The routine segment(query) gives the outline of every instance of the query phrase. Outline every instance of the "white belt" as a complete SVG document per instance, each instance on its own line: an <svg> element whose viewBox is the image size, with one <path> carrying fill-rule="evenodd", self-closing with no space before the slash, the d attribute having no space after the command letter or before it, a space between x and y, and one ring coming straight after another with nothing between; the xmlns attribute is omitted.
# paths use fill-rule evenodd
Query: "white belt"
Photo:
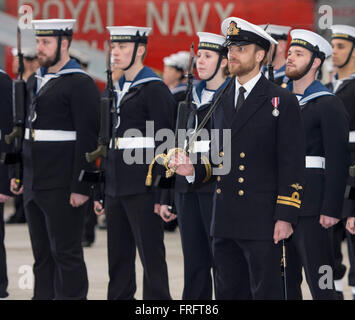
<svg viewBox="0 0 355 320"><path fill-rule="evenodd" d="M306 168L318 168L325 169L325 159L324 157L314 156L306 156Z"/></svg>
<svg viewBox="0 0 355 320"><path fill-rule="evenodd" d="M76 133L75 131L53 130L36 130L38 129L31 130L27 127L25 130L25 140L30 140L30 137L32 137L33 141L64 141L75 141L76 139Z"/></svg>
<svg viewBox="0 0 355 320"><path fill-rule="evenodd" d="M192 152L195 153L199 153L208 152L210 149L210 140L207 140L203 141L197 141L193 142L193 148Z"/></svg>
<svg viewBox="0 0 355 320"><path fill-rule="evenodd" d="M349 143L355 143L355 131L351 131L350 133L349 131Z"/></svg>
<svg viewBox="0 0 355 320"><path fill-rule="evenodd" d="M154 148L155 146L155 141L153 137L127 137L125 138L115 138L115 144L116 148L120 149L124 149L149 148ZM112 139L110 145L112 148Z"/></svg>

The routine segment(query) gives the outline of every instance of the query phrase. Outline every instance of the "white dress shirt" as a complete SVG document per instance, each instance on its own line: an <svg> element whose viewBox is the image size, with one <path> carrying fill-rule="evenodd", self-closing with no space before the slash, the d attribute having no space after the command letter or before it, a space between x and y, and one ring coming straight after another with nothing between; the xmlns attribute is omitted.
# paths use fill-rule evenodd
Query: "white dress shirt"
<svg viewBox="0 0 355 320"><path fill-rule="evenodd" d="M234 106L236 106L237 101L239 93L239 88L242 86L243 86L246 91L245 90L244 97L245 101L256 84L259 80L262 75L260 71L257 75L244 84L242 85L239 83L238 78L236 78L235 85L235 95Z"/></svg>

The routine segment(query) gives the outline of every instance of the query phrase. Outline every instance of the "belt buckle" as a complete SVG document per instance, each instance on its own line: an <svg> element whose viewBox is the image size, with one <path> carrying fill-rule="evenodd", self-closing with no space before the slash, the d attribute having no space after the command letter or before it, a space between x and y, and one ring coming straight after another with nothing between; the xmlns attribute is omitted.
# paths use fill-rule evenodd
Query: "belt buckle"
<svg viewBox="0 0 355 320"><path fill-rule="evenodd" d="M35 139L35 130L33 129L30 130L32 140L34 141Z"/></svg>
<svg viewBox="0 0 355 320"><path fill-rule="evenodd" d="M119 138L117 138L119 137L115 138L115 148L118 149L119 149Z"/></svg>

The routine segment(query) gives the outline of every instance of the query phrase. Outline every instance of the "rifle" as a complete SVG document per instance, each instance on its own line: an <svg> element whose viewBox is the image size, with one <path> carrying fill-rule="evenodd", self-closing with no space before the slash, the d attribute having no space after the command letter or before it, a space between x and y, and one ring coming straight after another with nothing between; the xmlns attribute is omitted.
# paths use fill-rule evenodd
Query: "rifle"
<svg viewBox="0 0 355 320"><path fill-rule="evenodd" d="M112 81L111 58L111 49L109 49L107 55L107 67L106 71L107 75L107 81L105 90L108 92L108 96L102 96L100 104L100 128L98 140L98 145L97 149L90 153L86 153L85 155L87 162L91 163L95 161L99 161L99 169L92 172L82 170L79 177L79 181L90 182L96 184L100 184L100 202L103 208L104 206L104 194L105 180L104 173L105 171L103 158L107 158L108 149L111 137L110 130L110 114L116 114L115 105L113 81ZM111 128L115 131L115 125Z"/></svg>
<svg viewBox="0 0 355 320"><path fill-rule="evenodd" d="M3 153L1 156L1 163L9 165L15 165L15 178L17 185L15 191L20 190L22 183L22 159L21 155L25 114L26 88L26 84L23 78L24 69L23 54L21 48L21 31L19 27L17 29L17 47L19 63L18 70L19 75L19 79L13 80L13 122L14 126L12 132L5 136L5 141L8 145L14 143L14 153Z"/></svg>
<svg viewBox="0 0 355 320"><path fill-rule="evenodd" d="M192 106L192 94L193 84L194 52L194 47L192 42L190 47L190 51L189 64L187 76L188 81L185 93L185 100L179 102L177 109L177 115L175 129L174 133L175 135L175 148L179 148L179 142L178 135L179 129L185 129L187 121L188 115L193 109ZM153 160L149 166L148 173L146 179L146 186L152 186L152 170L155 163L158 159L162 158L164 166L167 168L166 174L166 178L169 178L173 176L173 173L168 172L167 162L167 154L162 153L156 156Z"/></svg>

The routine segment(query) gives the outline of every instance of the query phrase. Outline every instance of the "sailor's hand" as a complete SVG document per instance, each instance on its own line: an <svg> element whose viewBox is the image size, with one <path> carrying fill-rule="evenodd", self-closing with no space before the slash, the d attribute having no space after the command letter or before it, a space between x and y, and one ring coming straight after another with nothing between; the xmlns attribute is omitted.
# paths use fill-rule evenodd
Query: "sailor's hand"
<svg viewBox="0 0 355 320"><path fill-rule="evenodd" d="M100 216L105 214L105 211L102 205L99 201L94 201L94 211L97 216Z"/></svg>
<svg viewBox="0 0 355 320"><path fill-rule="evenodd" d="M347 219L346 228L353 236L355 233L355 217L348 217Z"/></svg>
<svg viewBox="0 0 355 320"><path fill-rule="evenodd" d="M157 213L155 214L160 215L160 205L161 204L158 203L154 204L154 213Z"/></svg>
<svg viewBox="0 0 355 320"><path fill-rule="evenodd" d="M70 198L70 204L74 207L79 207L83 205L87 200L88 202L89 197L88 196L76 193L71 193Z"/></svg>
<svg viewBox="0 0 355 320"><path fill-rule="evenodd" d="M160 208L160 215L163 220L163 221L168 222L172 221L172 220L176 219L176 215L169 211L169 206L167 205L161 205Z"/></svg>
<svg viewBox="0 0 355 320"><path fill-rule="evenodd" d="M340 221L339 219L324 215L320 215L320 219L319 222L323 227L327 229L327 228L331 227Z"/></svg>
<svg viewBox="0 0 355 320"><path fill-rule="evenodd" d="M193 165L190 160L190 159L185 153L181 152L176 152L172 157L169 163L169 167L175 169L176 174L183 176L193 176L194 174L194 169Z"/></svg>
<svg viewBox="0 0 355 320"><path fill-rule="evenodd" d="M293 231L292 225L288 222L280 220L279 220L275 223L274 232L273 238L274 240L275 245L276 244L280 241L288 238L292 235Z"/></svg>
<svg viewBox="0 0 355 320"><path fill-rule="evenodd" d="M11 197L5 194L0 194L0 203L3 203L10 199Z"/></svg>
<svg viewBox="0 0 355 320"><path fill-rule="evenodd" d="M10 182L10 191L16 195L19 195L23 193L23 184L19 190L17 190L18 188L18 183L17 183L15 178L12 178Z"/></svg>

